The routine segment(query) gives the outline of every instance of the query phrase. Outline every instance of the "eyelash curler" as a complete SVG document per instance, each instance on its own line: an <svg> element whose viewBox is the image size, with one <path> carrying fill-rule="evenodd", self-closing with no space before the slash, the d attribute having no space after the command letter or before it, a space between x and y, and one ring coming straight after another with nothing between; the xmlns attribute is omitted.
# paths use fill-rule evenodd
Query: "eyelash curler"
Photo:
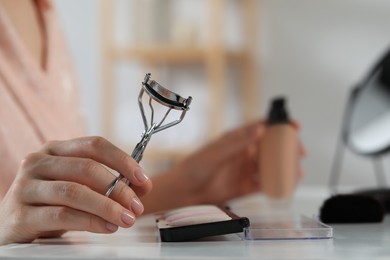
<svg viewBox="0 0 390 260"><path fill-rule="evenodd" d="M171 91L165 88L155 81L151 79L151 73L146 73L138 98L138 103L142 117L145 129L142 135L141 141L135 147L131 155L138 163L140 162L147 145L150 140L152 135L175 125L181 122L189 109L192 99L191 95L186 99ZM167 111L160 122L156 123L154 120L154 109L152 103L153 100L162 105L168 107ZM105 195L109 197L112 192L118 183L122 180L128 185L130 185L129 180L120 174L110 185ZM149 105L151 113L150 123L148 122L142 102L145 91L149 96ZM182 112L179 118L169 123L163 124L172 109L177 110L181 110Z"/></svg>

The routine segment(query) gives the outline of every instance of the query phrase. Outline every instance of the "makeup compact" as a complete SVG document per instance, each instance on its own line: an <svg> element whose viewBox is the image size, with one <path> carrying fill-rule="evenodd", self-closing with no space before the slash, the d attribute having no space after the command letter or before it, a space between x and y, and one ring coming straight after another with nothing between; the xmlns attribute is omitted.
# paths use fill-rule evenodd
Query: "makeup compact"
<svg viewBox="0 0 390 260"><path fill-rule="evenodd" d="M189 241L199 239L205 237L237 233L243 232L244 228L249 227L249 219L245 217L240 217L236 215L227 208L213 205L198 205L179 208L159 213L156 214L156 220L162 242L172 242Z"/></svg>

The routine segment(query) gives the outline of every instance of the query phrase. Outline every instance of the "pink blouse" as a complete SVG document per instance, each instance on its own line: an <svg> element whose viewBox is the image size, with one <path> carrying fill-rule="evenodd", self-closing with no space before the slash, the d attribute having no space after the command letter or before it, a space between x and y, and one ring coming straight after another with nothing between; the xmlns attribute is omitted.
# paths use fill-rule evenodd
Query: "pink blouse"
<svg viewBox="0 0 390 260"><path fill-rule="evenodd" d="M8 189L16 174L21 161L28 154L39 150L44 142L51 140L63 140L85 135L86 129L79 102L79 95L69 54L56 19L56 11L48 0L37 1L38 9L43 20L42 25L45 32L45 69L41 68L34 60L32 55L26 48L13 27L4 10L0 7L0 179L0 199Z"/></svg>

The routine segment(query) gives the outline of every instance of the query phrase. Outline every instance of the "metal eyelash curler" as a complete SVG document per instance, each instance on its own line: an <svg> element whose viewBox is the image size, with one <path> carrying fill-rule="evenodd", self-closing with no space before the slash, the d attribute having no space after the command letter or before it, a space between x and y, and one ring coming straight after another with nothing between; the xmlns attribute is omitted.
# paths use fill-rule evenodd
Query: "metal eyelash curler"
<svg viewBox="0 0 390 260"><path fill-rule="evenodd" d="M173 126L181 122L189 109L192 99L191 95L186 99L171 91L165 88L152 79L151 81L151 74L147 73L142 83L142 87L138 97L138 102L142 117L145 129L142 135L142 139L135 147L131 155L137 162L140 162L143 156L144 151L153 134ZM152 100L153 100L169 108L162 119L159 123L154 122L154 109L152 105ZM150 126L148 123L142 102L142 98L145 91L149 96L149 105L151 112ZM118 183L123 179L126 184L130 186L130 181L120 174L110 185L105 195L109 197L112 192ZM178 119L163 125L163 123L172 109L183 111Z"/></svg>

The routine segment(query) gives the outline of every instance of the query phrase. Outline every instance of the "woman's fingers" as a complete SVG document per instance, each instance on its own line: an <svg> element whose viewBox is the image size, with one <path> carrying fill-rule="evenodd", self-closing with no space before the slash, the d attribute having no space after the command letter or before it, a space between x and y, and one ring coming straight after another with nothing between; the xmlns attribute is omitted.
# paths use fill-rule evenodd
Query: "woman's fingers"
<svg viewBox="0 0 390 260"><path fill-rule="evenodd" d="M137 163L127 154L103 138L97 137L86 137L65 141L57 141L46 144L40 152L31 154L25 158L13 183L3 200L0 215L4 223L0 228L5 232L0 232L0 244L15 242L31 241L40 236L58 235L68 230L82 230L101 233L113 233L120 227L129 227L134 224L136 216L141 214L144 209L137 195L149 192L152 186L150 179L145 175ZM133 184L134 190L123 182L119 182L109 198L104 195L115 177L110 170L118 171Z"/></svg>
<svg viewBox="0 0 390 260"><path fill-rule="evenodd" d="M254 144L257 139L261 136L264 131L264 125L260 122L254 122L238 129L229 132L225 134L220 138L200 152L208 159L205 160L210 160L207 158L213 158L215 164L216 163L220 162L223 163L228 159L247 150L249 146Z"/></svg>
<svg viewBox="0 0 390 260"><path fill-rule="evenodd" d="M34 180L36 181L31 181L30 186L23 197L24 203L30 205L45 205L62 206L87 213L101 218L110 223L123 227L129 227L133 225L135 221L135 214L115 201L101 194L95 192L86 186L78 183L62 181L44 181Z"/></svg>
<svg viewBox="0 0 390 260"><path fill-rule="evenodd" d="M102 137L81 137L70 141L60 142L56 141L48 143L43 150L44 152L55 156L74 157L88 158L103 164L125 176L133 185L140 186L145 186L148 191L151 187L151 181L138 164L132 157Z"/></svg>
<svg viewBox="0 0 390 260"><path fill-rule="evenodd" d="M36 153L29 156L27 160L34 167L34 171L31 173L35 178L43 180L53 180L73 182L82 184L87 186L91 189L101 194L105 194L110 184L113 180L115 178L108 169L101 164L91 159L70 157L52 156L41 153ZM123 182L119 182L109 197L118 202L124 207L133 211L137 216L143 213L144 208L137 195L132 189ZM142 190L143 186L138 188Z"/></svg>
<svg viewBox="0 0 390 260"><path fill-rule="evenodd" d="M63 206L31 206L27 208L29 212L22 221L27 225L34 225L34 228L41 234L45 234L45 232L49 232L65 230L72 231L87 231L97 233L112 233L118 230L118 225L112 223L95 215L78 210ZM38 219L41 221L36 221Z"/></svg>

